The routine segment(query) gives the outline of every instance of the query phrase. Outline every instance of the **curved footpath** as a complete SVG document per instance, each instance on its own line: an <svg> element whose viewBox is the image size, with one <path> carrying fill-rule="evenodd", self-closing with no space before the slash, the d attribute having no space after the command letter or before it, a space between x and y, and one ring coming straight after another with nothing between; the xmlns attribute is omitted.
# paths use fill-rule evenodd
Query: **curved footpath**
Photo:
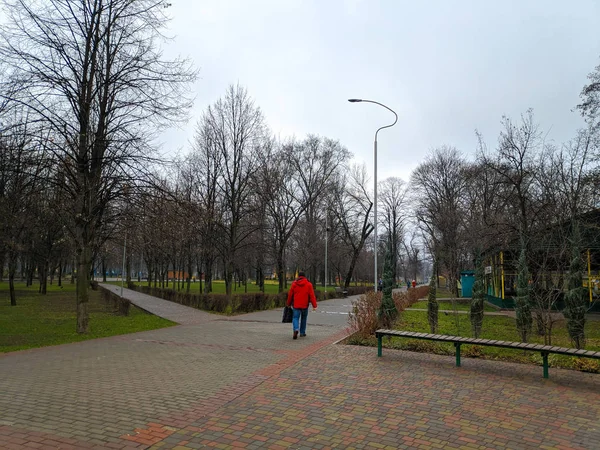
<svg viewBox="0 0 600 450"><path fill-rule="evenodd" d="M290 324L281 324L281 310L267 311L232 317L217 316L124 289L125 296L144 309L182 324L164 329L0 355L0 449L43 448L79 449L96 448L128 449L133 448L180 449L213 448L283 449L368 448L598 448L600 437L600 376L553 368L550 380L543 380L538 367L464 358L462 368L455 368L453 357L387 350L383 358L376 358L376 349L333 344L347 335L346 324L352 298L322 302L317 313L309 312L308 337L292 341Z"/></svg>

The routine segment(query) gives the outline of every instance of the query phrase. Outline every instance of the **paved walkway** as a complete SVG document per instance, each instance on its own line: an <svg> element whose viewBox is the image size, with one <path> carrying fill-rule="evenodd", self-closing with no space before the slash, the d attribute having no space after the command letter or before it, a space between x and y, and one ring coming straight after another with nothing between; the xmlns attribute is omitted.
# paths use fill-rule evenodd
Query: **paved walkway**
<svg viewBox="0 0 600 450"><path fill-rule="evenodd" d="M196 309L181 305L135 291L110 284L100 283L101 286L119 295L123 292L123 296L139 307L153 314L167 319L182 325L191 325L203 323L220 318L212 314Z"/></svg>
<svg viewBox="0 0 600 450"><path fill-rule="evenodd" d="M59 346L0 355L0 448L122 449L145 448L167 449L220 448L317 448L598 448L600 437L600 376L552 368L550 380L541 379L539 367L464 358L462 368L456 368L452 357L387 350L383 358L377 358L375 349L331 344L347 335L345 328L351 298L321 302L318 312L309 314L308 337L292 341L290 324L280 324L281 311L267 311L227 318L140 296L132 301L187 324L176 327Z"/></svg>

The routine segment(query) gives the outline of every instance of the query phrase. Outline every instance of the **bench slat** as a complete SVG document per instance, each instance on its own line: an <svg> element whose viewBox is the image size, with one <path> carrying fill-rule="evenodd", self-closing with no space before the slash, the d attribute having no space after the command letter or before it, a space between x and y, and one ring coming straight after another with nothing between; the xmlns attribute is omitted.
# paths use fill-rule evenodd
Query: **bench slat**
<svg viewBox="0 0 600 450"><path fill-rule="evenodd" d="M538 344L506 341L455 336L396 330L380 329L376 331L376 336L391 336L433 340L445 342L452 342L462 344L468 344L490 346L502 347L532 351L538 351L546 353L551 353L594 358L600 359L600 352L588 350L559 347L555 346Z"/></svg>

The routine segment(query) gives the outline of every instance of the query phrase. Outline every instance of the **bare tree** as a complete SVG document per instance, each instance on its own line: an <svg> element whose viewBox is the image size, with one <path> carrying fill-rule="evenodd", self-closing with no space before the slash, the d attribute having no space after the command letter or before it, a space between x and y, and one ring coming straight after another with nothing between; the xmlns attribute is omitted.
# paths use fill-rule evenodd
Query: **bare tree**
<svg viewBox="0 0 600 450"><path fill-rule="evenodd" d="M529 238L529 230L538 223L538 215L542 210L542 204L536 196L540 192L537 188L539 179L538 163L543 147L543 143L538 125L534 122L533 112L530 108L521 118L521 123L517 125L509 118L504 116L502 120L503 129L500 134L497 152L493 156L487 155L482 155L483 162L498 175L498 193L504 212L500 218L505 222L494 225L502 227L507 227L513 232L519 233L525 241L526 245Z"/></svg>
<svg viewBox="0 0 600 450"><path fill-rule="evenodd" d="M37 218L34 214L33 208L43 187L42 179L47 175L47 169L41 149L48 135L42 131L31 128L26 116L17 115L11 123L6 123L0 133L0 207L2 214L0 221L0 254L7 255L10 298L11 305L16 306L16 296L14 284L19 255L24 255L26 248L32 256L33 249L25 244L25 237L31 229ZM31 267L35 260L31 257Z"/></svg>
<svg viewBox="0 0 600 450"><path fill-rule="evenodd" d="M457 282L464 255L465 228L464 223L464 198L467 188L465 172L466 164L462 156L455 148L445 146L433 151L431 155L413 172L411 182L416 198L416 215L419 225L430 241L437 262L445 268L448 274L449 288L453 296L457 296Z"/></svg>
<svg viewBox="0 0 600 450"><path fill-rule="evenodd" d="M383 226L389 237L391 252L392 269L395 283L398 276L398 262L401 244L403 240L405 218L407 217L407 207L406 200L407 192L405 182L397 177L391 177L381 182L380 196Z"/></svg>
<svg viewBox="0 0 600 450"><path fill-rule="evenodd" d="M293 143L278 147L269 146L261 156L261 163L255 175L255 179L258 193L264 203L266 215L268 219L268 229L273 230L271 240L273 244L276 264L276 271L279 283L279 292L284 292L286 276L285 263L285 252L287 243L294 232L299 221L308 206L306 199L302 197L299 182L298 166L292 161L296 157Z"/></svg>
<svg viewBox="0 0 600 450"><path fill-rule="evenodd" d="M339 141L314 135L308 135L296 148L294 162L299 179L299 186L301 193L301 202L307 205L304 215L304 222L301 233L298 237L303 256L302 257L304 269L309 274L311 279L316 280L317 270L323 261L320 250L322 246L321 239L317 234L324 224L324 215L328 207L327 201L335 183L340 169L345 169L345 164L350 157L350 153Z"/></svg>
<svg viewBox="0 0 600 450"><path fill-rule="evenodd" d="M183 119L191 103L186 96L186 87L197 75L184 60L163 61L160 48L161 30L167 22L163 0L83 0L79 2L60 0L4 0L8 21L1 29L0 57L10 70L9 85L0 89L13 104L25 106L60 137L51 150L68 176L65 186L71 199L75 221L73 233L76 242L78 266L77 291L77 332L88 332L88 288L97 228L109 203L123 194L123 189L146 171L151 138L166 125Z"/></svg>
<svg viewBox="0 0 600 450"><path fill-rule="evenodd" d="M585 85L580 94L582 101L577 107L583 116L584 116L593 130L598 131L600 128L600 64L588 76L589 83Z"/></svg>
<svg viewBox="0 0 600 450"><path fill-rule="evenodd" d="M331 186L336 172L348 155L347 151L335 141L315 136L310 136L298 143L291 142L278 147L273 147L263 155L260 167L256 174L258 195L262 197L273 234L274 251L280 292L285 289L285 252L287 244L296 229L301 217L307 217L305 230L313 231L316 225L314 219L321 217L316 206L320 203ZM304 245L309 247L319 242L314 235L307 238Z"/></svg>
<svg viewBox="0 0 600 450"><path fill-rule="evenodd" d="M347 289L351 281L358 259L366 241L374 229L373 225L370 221L370 212L373 205L367 188L368 178L365 165L361 166L353 166L348 176L341 179L336 191L335 198L334 213L343 231L342 238L349 249L350 262L343 286ZM377 280L374 281L377 286Z"/></svg>
<svg viewBox="0 0 600 450"><path fill-rule="evenodd" d="M247 239L256 229L257 225L243 220L250 215L250 210L254 205L251 197L256 194L253 189L252 178L259 161L258 157L261 147L265 145L267 134L262 113L249 96L245 88L233 85L228 88L224 97L208 107L201 121L201 127L206 127L207 136L202 139L210 143L208 158L213 160L208 165L216 170L216 185L222 207L222 220L218 223L223 237L218 243L225 267L226 295L231 295L236 253L245 245Z"/></svg>
<svg viewBox="0 0 600 450"><path fill-rule="evenodd" d="M411 279L417 280L420 271L422 267L422 249L419 233L416 229L412 229L407 235L402 244L404 248L406 257L404 272L405 280L409 287Z"/></svg>

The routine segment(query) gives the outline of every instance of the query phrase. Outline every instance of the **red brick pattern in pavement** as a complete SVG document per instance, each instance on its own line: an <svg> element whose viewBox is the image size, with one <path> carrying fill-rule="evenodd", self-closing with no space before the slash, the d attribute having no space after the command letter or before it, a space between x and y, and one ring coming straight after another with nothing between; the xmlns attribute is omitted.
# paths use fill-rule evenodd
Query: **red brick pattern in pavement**
<svg viewBox="0 0 600 450"><path fill-rule="evenodd" d="M322 326L311 328L311 334L307 339L292 340L287 324L245 322L213 321L199 325L174 327L129 335L0 355L0 424L22 433L44 432L59 437L97 445L133 445L134 441L124 440L121 436L135 434L134 429L147 429L149 423L165 425L160 418L166 418L179 428L202 416L203 401L224 395L231 390L227 387L238 384L258 371L277 363L295 352L327 339L341 329ZM167 435L171 430L154 428L155 438ZM4 446L0 438L0 450Z"/></svg>
<svg viewBox="0 0 600 450"><path fill-rule="evenodd" d="M452 358L440 356L387 350L385 358L377 358L375 349L337 345L326 347L260 384L256 388L159 442L152 449L227 448L312 448L319 449L342 448L424 448L525 449L532 448L557 449L597 449L600 445L600 376L555 369L550 380L541 379L538 367L491 361L466 360L463 368L454 368Z"/></svg>
<svg viewBox="0 0 600 450"><path fill-rule="evenodd" d="M188 426L199 419L209 416L232 401L249 392L271 377L279 375L282 371L291 367L299 361L322 348L348 336L349 330L344 330L325 339L311 344L298 350L288 350L285 358L260 370L238 382L222 389L218 394L199 402L192 408L147 424L147 427L134 429L134 433L122 436L123 439L141 444L152 445L171 435L177 430Z"/></svg>

